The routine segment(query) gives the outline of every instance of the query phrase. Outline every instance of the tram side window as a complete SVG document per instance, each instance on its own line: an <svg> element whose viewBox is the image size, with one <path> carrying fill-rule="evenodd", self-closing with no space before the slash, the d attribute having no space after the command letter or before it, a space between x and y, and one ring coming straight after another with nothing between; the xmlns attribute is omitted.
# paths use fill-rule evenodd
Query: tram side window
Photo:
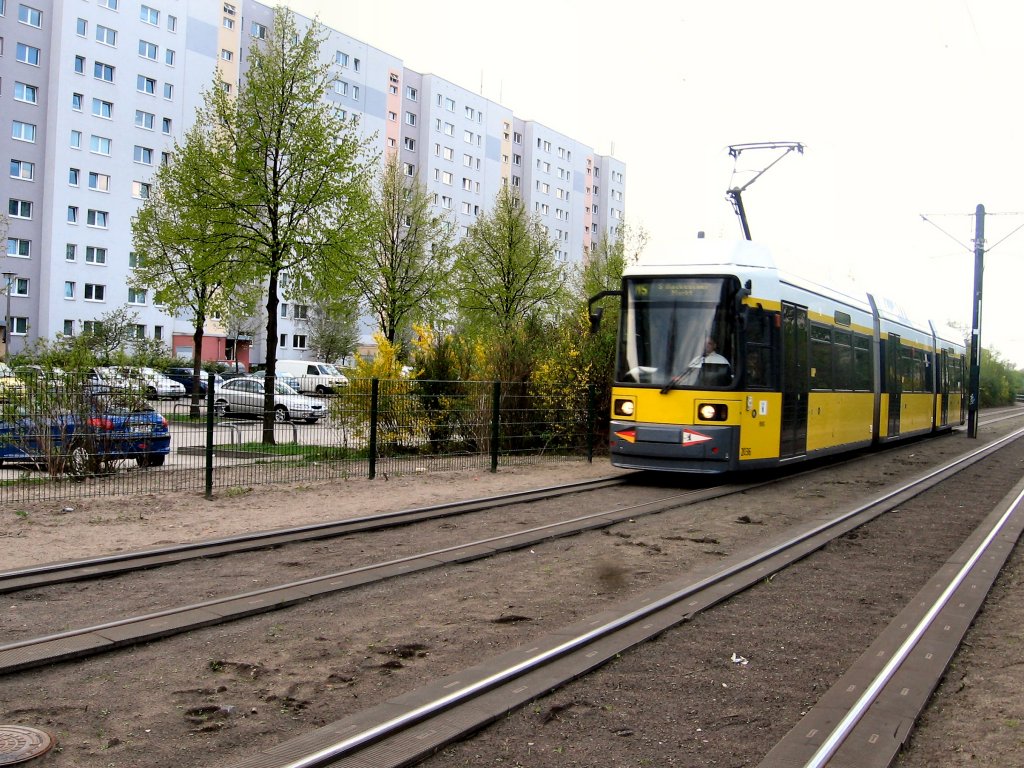
<svg viewBox="0 0 1024 768"><path fill-rule="evenodd" d="M770 315L761 311L751 314L746 327L746 386L752 388L768 388L771 384L771 338Z"/></svg>
<svg viewBox="0 0 1024 768"><path fill-rule="evenodd" d="M853 388L859 391L869 391L873 389L872 372L872 363L870 341L870 337L855 334L853 338L854 373Z"/></svg>
<svg viewBox="0 0 1024 768"><path fill-rule="evenodd" d="M832 329L827 326L811 324L811 342L812 390L833 389L832 362Z"/></svg>
<svg viewBox="0 0 1024 768"><path fill-rule="evenodd" d="M834 329L834 373L833 388L839 390L854 390L854 372L852 338L852 332Z"/></svg>
<svg viewBox="0 0 1024 768"><path fill-rule="evenodd" d="M925 358L923 351L910 347L901 345L899 350L900 358L900 374L902 381L902 391L907 392L925 392L931 388L927 385Z"/></svg>

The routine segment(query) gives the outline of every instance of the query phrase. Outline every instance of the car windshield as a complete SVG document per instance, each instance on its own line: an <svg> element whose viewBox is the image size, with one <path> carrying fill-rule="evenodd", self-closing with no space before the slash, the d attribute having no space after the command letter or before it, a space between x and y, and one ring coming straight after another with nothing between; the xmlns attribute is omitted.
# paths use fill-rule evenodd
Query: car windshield
<svg viewBox="0 0 1024 768"><path fill-rule="evenodd" d="M275 381L275 392L278 394L292 395L297 394L296 390L290 386L280 381Z"/></svg>
<svg viewBox="0 0 1024 768"><path fill-rule="evenodd" d="M337 376L341 375L339 370L335 366L331 364L320 364L319 367L322 373L328 375L333 376Z"/></svg>
<svg viewBox="0 0 1024 768"><path fill-rule="evenodd" d="M626 286L626 309L621 319L616 381L649 384L667 389L677 387L728 387L734 378L730 361L736 359L735 312L733 299L738 288L737 280L721 277L643 277L628 280Z"/></svg>

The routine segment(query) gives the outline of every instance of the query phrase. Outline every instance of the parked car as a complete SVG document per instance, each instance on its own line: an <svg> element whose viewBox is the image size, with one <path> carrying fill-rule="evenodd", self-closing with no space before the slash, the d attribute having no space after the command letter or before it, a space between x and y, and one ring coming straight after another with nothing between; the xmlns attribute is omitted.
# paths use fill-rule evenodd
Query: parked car
<svg viewBox="0 0 1024 768"><path fill-rule="evenodd" d="M166 370L164 375L183 386L186 394L191 394L193 390L193 369L186 367L174 367ZM209 373L205 371L200 371L199 391L204 394L207 392L207 385ZM225 378L218 374L214 374L214 387L215 389L225 382Z"/></svg>
<svg viewBox="0 0 1024 768"><path fill-rule="evenodd" d="M325 362L298 360L277 360L276 365L277 375L287 374L296 377L299 385L294 388L303 393L307 392L319 394L331 393L342 387L348 386L349 380L335 365Z"/></svg>
<svg viewBox="0 0 1024 768"><path fill-rule="evenodd" d="M25 405L0 414L0 462L7 461L43 463L75 475L93 474L103 462L130 458L143 467L161 466L170 452L171 438L167 420L138 394L108 389L83 394L57 413L32 413Z"/></svg>
<svg viewBox="0 0 1024 768"><path fill-rule="evenodd" d="M5 362L0 362L0 399L4 399L12 396L24 393L25 389L25 383L15 375L14 371Z"/></svg>
<svg viewBox="0 0 1024 768"><path fill-rule="evenodd" d="M142 367L138 368L128 368L125 373L130 380L137 380L141 382L143 390L150 399L170 399L175 400L185 397L186 393L185 387L179 382L175 381L161 372L149 367Z"/></svg>
<svg viewBox="0 0 1024 768"><path fill-rule="evenodd" d="M300 392L299 385L299 379L296 377L284 372L278 371L275 377L278 382L285 384L293 389L297 392ZM266 371L262 370L251 373L250 377L255 378L261 381L265 381Z"/></svg>
<svg viewBox="0 0 1024 768"><path fill-rule="evenodd" d="M237 413L261 416L264 412L265 392L265 383L254 376L229 380L215 391L214 411L220 416ZM286 421L290 419L302 419L309 423L314 423L325 415L326 409L321 401L300 394L290 387L278 381L275 388L274 398L275 420Z"/></svg>

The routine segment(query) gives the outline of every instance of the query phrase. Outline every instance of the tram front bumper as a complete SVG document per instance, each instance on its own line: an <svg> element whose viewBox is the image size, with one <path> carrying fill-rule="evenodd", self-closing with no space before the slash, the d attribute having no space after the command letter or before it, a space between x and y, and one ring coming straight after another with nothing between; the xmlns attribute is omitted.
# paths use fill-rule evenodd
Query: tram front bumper
<svg viewBox="0 0 1024 768"><path fill-rule="evenodd" d="M613 465L626 468L705 473L721 473L736 469L736 462L739 428L734 426L646 424L612 420L610 427L610 451Z"/></svg>

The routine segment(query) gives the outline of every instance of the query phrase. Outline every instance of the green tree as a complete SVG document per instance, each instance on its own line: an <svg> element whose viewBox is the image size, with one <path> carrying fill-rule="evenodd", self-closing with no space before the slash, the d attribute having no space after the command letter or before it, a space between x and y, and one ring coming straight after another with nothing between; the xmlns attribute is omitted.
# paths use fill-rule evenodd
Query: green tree
<svg viewBox="0 0 1024 768"><path fill-rule="evenodd" d="M94 321L87 331L83 330L80 341L92 352L95 358L101 365L122 364L128 359L124 350L135 337L135 327L139 316L125 305L104 314Z"/></svg>
<svg viewBox="0 0 1024 768"><path fill-rule="evenodd" d="M329 362L335 362L355 351L359 339L358 328L359 313L357 301L340 300L332 302L315 303L309 306L307 321L308 336L307 343L308 347L315 352L319 359Z"/></svg>
<svg viewBox="0 0 1024 768"><path fill-rule="evenodd" d="M210 170L218 165L225 150L222 131L199 120L187 131L181 144L176 142L169 162L158 168L150 196L132 218L133 246L138 256L132 277L136 285L151 289L155 303L165 304L172 314L186 313L193 326L193 378L191 414L197 418L202 395L198 382L201 372L201 358L206 320L220 307L226 307L225 295L233 291L239 279L240 269L231 232L221 225L216 214L225 193L215 187L225 181Z"/></svg>
<svg viewBox="0 0 1024 768"><path fill-rule="evenodd" d="M454 224L448 217L434 213L432 197L417 176L407 176L396 152L387 155L374 187L371 220L372 235L365 266L356 275L358 290L375 318L381 333L392 345L399 341L401 333L410 331L412 323L429 314L432 307L439 307L448 293L451 248L454 236Z"/></svg>
<svg viewBox="0 0 1024 768"><path fill-rule="evenodd" d="M318 21L299 31L293 12L278 5L268 38L254 42L236 97L216 88L205 117L207 124L220 127L229 148L215 172L229 183L217 186L223 197L215 207L223 225L233 227L234 244L252 279L263 281L266 289L266 368L268 379L276 375L279 294L333 297L344 295L355 274L367 242L371 181L375 161L355 119L345 119L327 98L335 80L331 65L323 62L320 49L326 35ZM273 388L266 393L263 442L274 443Z"/></svg>
<svg viewBox="0 0 1024 768"><path fill-rule="evenodd" d="M510 335L529 317L545 317L550 313L564 290L564 273L555 258L556 245L548 236L539 220L528 214L519 195L508 185L498 191L493 210L477 219L456 248L455 279L458 289L458 307L463 316L501 334Z"/></svg>

